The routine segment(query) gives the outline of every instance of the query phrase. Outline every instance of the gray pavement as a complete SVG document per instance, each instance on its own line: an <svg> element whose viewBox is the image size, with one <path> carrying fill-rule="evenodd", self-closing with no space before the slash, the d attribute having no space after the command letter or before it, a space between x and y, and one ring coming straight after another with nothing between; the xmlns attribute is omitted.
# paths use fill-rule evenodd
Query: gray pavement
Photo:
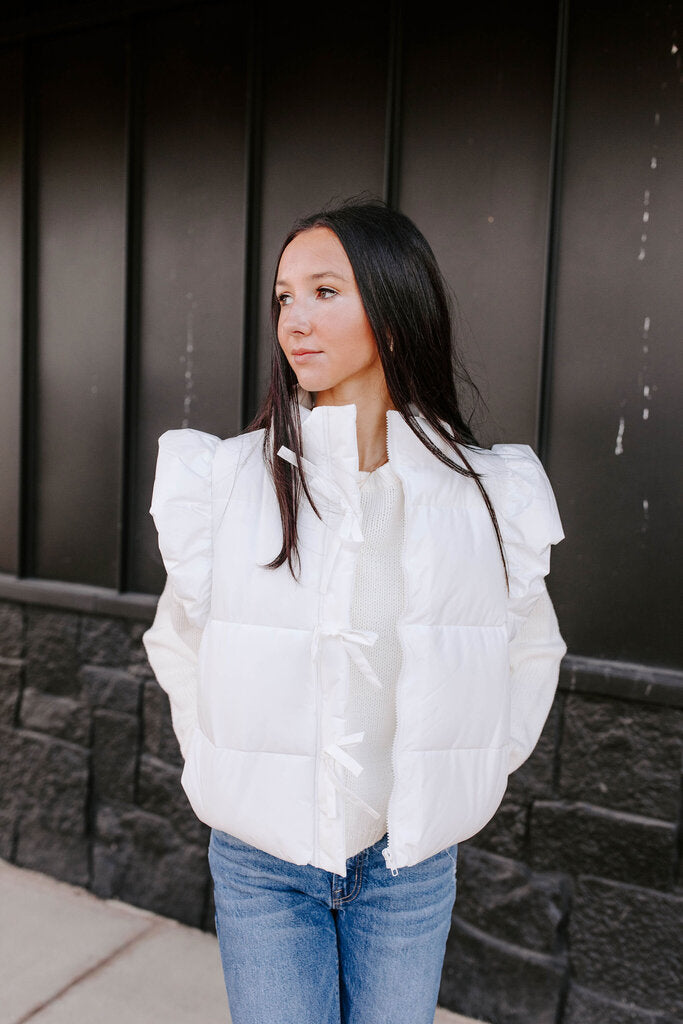
<svg viewBox="0 0 683 1024"><path fill-rule="evenodd" d="M102 900L81 889L0 861L0 1024L162 1024L231 1024L215 936L116 901ZM477 1024L439 1008L434 1024Z"/></svg>

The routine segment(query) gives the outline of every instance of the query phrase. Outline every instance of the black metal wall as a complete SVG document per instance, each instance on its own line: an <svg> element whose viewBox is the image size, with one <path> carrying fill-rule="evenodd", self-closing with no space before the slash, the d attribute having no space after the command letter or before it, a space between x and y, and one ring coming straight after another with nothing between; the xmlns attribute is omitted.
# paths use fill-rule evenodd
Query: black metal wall
<svg viewBox="0 0 683 1024"><path fill-rule="evenodd" d="M293 218L331 199L367 191L384 196L411 215L430 240L459 302L462 347L490 409L482 438L532 443L547 461L568 535L556 556L550 587L573 655L680 668L676 566L680 501L676 424L681 388L676 326L680 309L680 194L680 58L671 3L484 2L469 5L351 3L335 14L312 6L138 3L111 10L42 4L1 24L0 80L4 111L0 148L0 432L3 595L11 595L13 580L53 580L65 604L73 584L101 588L109 594L157 594L164 579L149 508L157 438L164 429L188 425L227 437L253 416L269 370L268 299L276 249Z"/></svg>
<svg viewBox="0 0 683 1024"><path fill-rule="evenodd" d="M553 366L549 376L549 468L558 492L568 541L558 548L553 577L554 594L573 649L592 656L681 667L680 591L682 484L679 453L683 386L681 347L681 171L683 164L680 32L681 8L667 3L610 3L572 4L569 31L561 190L559 196L557 275L552 342Z"/></svg>

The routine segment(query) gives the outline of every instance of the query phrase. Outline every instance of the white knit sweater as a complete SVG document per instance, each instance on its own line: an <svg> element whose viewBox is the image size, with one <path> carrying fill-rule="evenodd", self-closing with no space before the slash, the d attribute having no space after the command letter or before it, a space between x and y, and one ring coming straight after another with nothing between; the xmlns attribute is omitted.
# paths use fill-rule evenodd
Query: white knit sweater
<svg viewBox="0 0 683 1024"><path fill-rule="evenodd" d="M365 654L382 685L381 691L369 687L356 666L351 665L347 706L347 726L350 732L364 731L364 737L355 754L364 771L356 778L346 770L344 784L380 814L377 820L359 805L347 799L345 809L345 829L347 858L381 839L387 830L386 813L392 782L391 752L396 721L395 702L396 682L401 666L401 651L397 628L404 601L401 555L404 525L403 492L401 483L388 462L372 472L359 472L363 543L359 551L351 609L351 628L373 630L379 638Z"/></svg>

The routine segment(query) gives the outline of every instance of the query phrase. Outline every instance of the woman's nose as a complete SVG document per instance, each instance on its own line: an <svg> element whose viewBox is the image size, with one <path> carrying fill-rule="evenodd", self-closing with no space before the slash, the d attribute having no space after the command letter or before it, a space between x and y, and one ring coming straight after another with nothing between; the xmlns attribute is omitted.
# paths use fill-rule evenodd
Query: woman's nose
<svg viewBox="0 0 683 1024"><path fill-rule="evenodd" d="M294 301L284 309L285 319L285 328L288 333L293 334L306 334L310 333L311 327L309 318L301 303Z"/></svg>

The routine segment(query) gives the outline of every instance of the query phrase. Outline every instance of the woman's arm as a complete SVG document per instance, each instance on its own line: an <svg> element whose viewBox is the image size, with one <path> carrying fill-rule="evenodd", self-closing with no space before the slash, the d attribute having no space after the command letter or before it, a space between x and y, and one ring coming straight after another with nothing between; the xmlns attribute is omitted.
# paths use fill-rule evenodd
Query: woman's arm
<svg viewBox="0 0 683 1024"><path fill-rule="evenodd" d="M509 773L515 771L529 756L536 745L550 710L557 687L560 662L567 649L560 633L552 602L545 587L524 619L518 619L510 643L511 699L511 739Z"/></svg>
<svg viewBox="0 0 683 1024"><path fill-rule="evenodd" d="M159 684L169 697L174 731L178 739L182 753L185 758L188 742L197 723L198 652L203 630L190 623L182 604L175 596L169 579L159 600L153 625L143 635L143 642L148 658Z"/></svg>

